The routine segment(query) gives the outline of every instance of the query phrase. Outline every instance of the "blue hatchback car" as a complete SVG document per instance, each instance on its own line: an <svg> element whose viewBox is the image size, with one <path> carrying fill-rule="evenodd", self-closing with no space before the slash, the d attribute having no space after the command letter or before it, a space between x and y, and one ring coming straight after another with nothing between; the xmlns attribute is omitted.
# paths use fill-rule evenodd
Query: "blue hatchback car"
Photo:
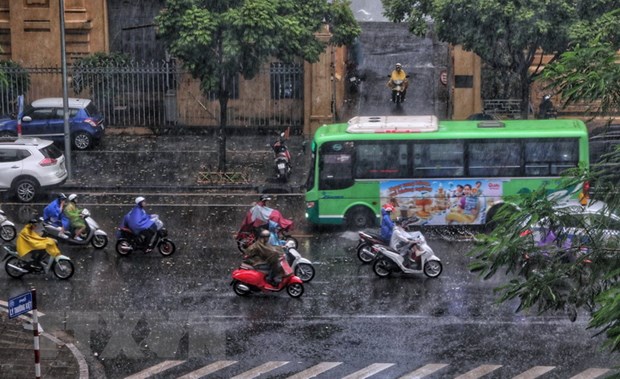
<svg viewBox="0 0 620 379"><path fill-rule="evenodd" d="M22 136L27 137L37 137L62 142L64 141L64 110L62 98L45 98L34 101L25 108L22 119ZM104 134L104 117L91 100L78 98L69 98L68 103L71 140L74 147L79 150L84 150L90 148L100 141ZM0 137L17 137L17 121L15 117L2 117L0 121Z"/></svg>

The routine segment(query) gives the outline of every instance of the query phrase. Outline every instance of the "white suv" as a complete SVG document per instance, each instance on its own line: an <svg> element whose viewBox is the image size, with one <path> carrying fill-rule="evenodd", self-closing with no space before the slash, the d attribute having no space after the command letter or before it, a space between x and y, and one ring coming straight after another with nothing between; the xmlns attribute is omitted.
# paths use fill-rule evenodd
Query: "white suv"
<svg viewBox="0 0 620 379"><path fill-rule="evenodd" d="M34 138L20 138L12 142L0 142L0 191L10 191L20 202L32 202L38 194L41 188L62 185L66 180L68 175L65 165L65 158L62 152L51 141Z"/></svg>

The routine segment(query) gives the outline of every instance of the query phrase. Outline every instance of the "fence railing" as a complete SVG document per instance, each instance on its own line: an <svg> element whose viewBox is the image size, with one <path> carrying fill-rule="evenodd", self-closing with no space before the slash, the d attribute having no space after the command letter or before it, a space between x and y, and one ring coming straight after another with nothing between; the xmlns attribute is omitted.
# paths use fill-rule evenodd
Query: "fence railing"
<svg viewBox="0 0 620 379"><path fill-rule="evenodd" d="M68 68L69 97L90 98L104 115L108 126L144 126L153 128L182 126L213 127L220 125L219 101L211 94L203 95L198 83L186 72L167 62L153 62L114 67L90 67ZM262 69L255 79L247 81L239 77L235 78L232 86L234 90L228 104L228 127L256 127L263 128L300 127L303 123L303 65L272 65ZM62 73L60 67L32 68L18 69L12 68L0 68L8 80L6 85L0 84L0 114L16 113L17 95L24 94L26 104L40 98L62 96ZM29 80L23 80L24 72L28 74Z"/></svg>

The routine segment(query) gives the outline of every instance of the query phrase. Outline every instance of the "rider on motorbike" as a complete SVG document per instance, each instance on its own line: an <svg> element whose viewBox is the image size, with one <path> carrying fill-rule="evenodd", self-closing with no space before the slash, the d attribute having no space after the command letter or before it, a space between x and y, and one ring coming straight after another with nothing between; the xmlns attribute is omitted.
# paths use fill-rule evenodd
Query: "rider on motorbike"
<svg viewBox="0 0 620 379"><path fill-rule="evenodd" d="M392 235L390 241L390 247L398 252L404 259L403 263L405 267L408 267L411 261L409 257L413 249L418 250L418 245L421 241L419 239L413 238L411 234L404 230L401 225L401 219L397 219L397 221L394 226Z"/></svg>
<svg viewBox="0 0 620 379"><path fill-rule="evenodd" d="M244 262L253 266L259 267L266 264L269 268L269 272L266 277L266 281L276 287L282 279L283 271L280 265L280 257L284 254L279 246L269 245L270 231L265 229L260 232L259 237L256 242L249 246L245 251Z"/></svg>
<svg viewBox="0 0 620 379"><path fill-rule="evenodd" d="M42 237L36 229L42 229L43 218L34 218L29 221L19 233L16 240L16 249L20 258L26 260L25 256L32 252L31 266L34 267L40 266L41 262L45 255L43 251L53 257L60 255L61 253L54 239L47 237Z"/></svg>
<svg viewBox="0 0 620 379"><path fill-rule="evenodd" d="M129 228L134 234L143 236L143 240L148 244L146 251L150 252L153 248L157 234L158 226L154 218L146 212L144 208L145 202L145 198L141 196L135 198L135 207L124 217L123 224Z"/></svg>
<svg viewBox="0 0 620 379"><path fill-rule="evenodd" d="M408 84L407 75L403 69L401 63L396 63L395 68L391 73L390 79L386 85L392 90L396 86L395 81L402 81L402 86L401 101L403 102L405 101ZM392 91L392 96L391 101L394 102L396 101L396 95L395 91Z"/></svg>
<svg viewBox="0 0 620 379"><path fill-rule="evenodd" d="M70 222L68 218L64 215L63 211L66 203L67 197L62 193L60 193L57 198L47 205L44 209L43 217L45 222L49 223L57 227L60 227L60 236L64 235L65 231L68 231L70 227Z"/></svg>
<svg viewBox="0 0 620 379"><path fill-rule="evenodd" d="M70 194L67 200L68 200L64 208L63 212L69 220L71 227L74 231L74 240L81 241L82 239L81 234L85 231L86 227L84 220L81 216L82 209L77 207L77 194Z"/></svg>
<svg viewBox="0 0 620 379"><path fill-rule="evenodd" d="M392 205L388 203L381 209L382 216L381 227L381 238L385 241L390 241L392 236L394 227L394 223L391 218L391 214L394 209Z"/></svg>

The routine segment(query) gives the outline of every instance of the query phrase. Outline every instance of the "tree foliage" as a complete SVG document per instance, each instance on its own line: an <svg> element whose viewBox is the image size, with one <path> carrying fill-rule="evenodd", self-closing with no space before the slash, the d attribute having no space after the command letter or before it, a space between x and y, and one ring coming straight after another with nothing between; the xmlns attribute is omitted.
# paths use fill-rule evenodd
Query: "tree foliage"
<svg viewBox="0 0 620 379"><path fill-rule="evenodd" d="M548 87L554 91L562 94L563 105L578 104L588 104L587 113L594 115L612 115L620 112L620 69L617 52L620 47L620 8L604 15L593 24L578 24L572 32L574 43L571 49L560 55L559 59L546 67L541 77L548 83Z"/></svg>
<svg viewBox="0 0 620 379"><path fill-rule="evenodd" d="M560 206L567 198L548 196L550 191L544 188L509 199L507 203L496 215L497 227L490 234L480 236L480 244L469 253L475 258L469 267L485 280L499 273L507 276L507 282L497 289L499 302L515 299L520 300L517 312L532 309L540 313L551 311L565 311L573 322L582 308L590 314L590 327L607 336L606 344L611 350L620 351L620 281L620 235L611 236L602 231L613 228L607 224L606 218L581 218L574 212ZM606 202L600 213L612 212L616 214L620 211L620 198L617 192L617 184L620 178L617 168L620 164L620 148L606 156L601 163L593 166L591 170L581 168L567 173L559 187L571 188L584 181L595 183L597 200ZM540 245L529 232L535 224L542 231L556 231L557 243L550 245ZM586 230L577 238L569 239L570 230L560 226L571 226ZM587 246L587 255L582 249Z"/></svg>
<svg viewBox="0 0 620 379"><path fill-rule="evenodd" d="M471 51L479 55L485 64L495 70L513 72L520 80L520 90L522 114L527 115L530 85L538 73L529 71L531 65L539 63L536 53L539 48L545 54L557 56L567 50L574 37L575 28L585 30L599 21L600 17L618 8L618 0L579 0L575 1L561 0L534 0L526 2L513 0L382 0L387 18L396 22L407 21L411 32L417 35L424 35L428 30L430 21L440 40L456 45L462 45L465 50Z"/></svg>
<svg viewBox="0 0 620 379"><path fill-rule="evenodd" d="M287 63L300 59L310 62L316 62L326 47L326 43L317 39L316 34L325 23L329 23L332 36L329 42L336 45L350 44L361 31L353 16L347 0L309 0L300 2L295 0L168 0L165 9L157 16L158 34L172 55L180 59L183 65L196 78L200 80L202 92L216 92L220 104L219 153L219 170L225 170L225 143L226 109L231 90L229 86L235 76L240 75L247 79L252 79L269 59L275 58Z"/></svg>

